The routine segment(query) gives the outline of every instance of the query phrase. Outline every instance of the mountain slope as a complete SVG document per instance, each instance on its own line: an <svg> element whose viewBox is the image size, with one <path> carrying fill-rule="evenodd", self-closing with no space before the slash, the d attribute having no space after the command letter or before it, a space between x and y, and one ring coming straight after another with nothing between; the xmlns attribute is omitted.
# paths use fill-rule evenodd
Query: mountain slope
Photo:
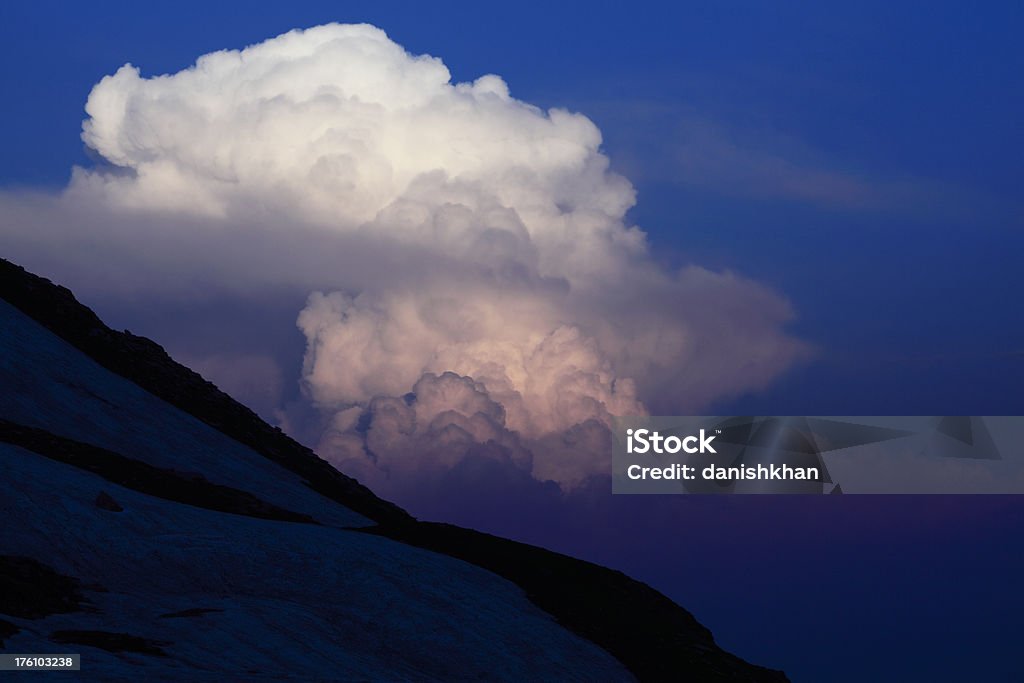
<svg viewBox="0 0 1024 683"><path fill-rule="evenodd" d="M358 678L397 680L539 679L560 680L786 680L782 674L753 666L717 648L710 633L687 612L652 589L617 572L551 552L453 526L419 522L343 474L172 359L153 341L110 330L69 292L0 259L0 458L8 475L0 483L0 511L8 522L0 533L0 635L10 652L83 652L83 674L103 679L260 677L335 680ZM56 585L67 599L48 607Z"/></svg>
<svg viewBox="0 0 1024 683"><path fill-rule="evenodd" d="M526 599L515 585L477 567L385 539L308 524L273 521L220 513L147 496L9 444L0 444L0 455L10 476L0 480L0 492L5 518L19 521L3 532L4 554L30 557L80 582L89 608L33 620L10 619L21 631L7 639L7 647L14 652L82 652L84 672L94 680L216 680L230 674L248 679L343 680L481 680L499 670L505 680L626 680L629 674L607 653L564 629ZM93 501L103 490L124 509L119 513L98 508Z"/></svg>

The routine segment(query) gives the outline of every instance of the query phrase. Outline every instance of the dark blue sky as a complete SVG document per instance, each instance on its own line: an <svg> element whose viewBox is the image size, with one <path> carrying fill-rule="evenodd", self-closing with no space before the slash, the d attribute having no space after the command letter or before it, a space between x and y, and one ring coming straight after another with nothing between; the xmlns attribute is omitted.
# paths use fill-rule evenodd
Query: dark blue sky
<svg viewBox="0 0 1024 683"><path fill-rule="evenodd" d="M507 79L515 96L545 106L564 106L585 112L601 127L613 165L635 183L640 200L630 216L646 230L664 261L729 268L776 287L792 300L798 316L793 329L820 349L816 360L764 392L716 406L723 413L822 414L1016 414L1024 411L1024 320L1013 303L1024 282L1018 263L1024 250L1024 204L1018 185L1024 174L1024 89L1020 77L1024 60L1016 44L1024 13L1019 3L986 3L982 9L955 3L786 3L784 8L758 3L643 4L626 8L618 3L520 3L495 7L465 3L398 4L374 2L280 4L178 3L144 7L123 1L82 6L43 2L0 8L0 46L5 96L0 125L8 133L0 184L63 186L73 163L88 163L78 136L86 97L93 84L129 60L149 75L182 69L204 52L247 45L289 29L331 21L366 21L379 25L409 50L441 55L457 80L495 72Z"/></svg>
<svg viewBox="0 0 1024 683"><path fill-rule="evenodd" d="M724 414L1024 414L1024 321L1018 300L1024 290L1024 196L1024 97L1023 4L993 2L973 7L955 2L765 3L413 3L207 3L5 3L0 10L0 130L6 132L0 186L64 186L72 164L89 163L79 139L85 97L96 82L129 60L147 75L179 70L207 51L244 46L296 27L334 21L375 23L410 51L440 55L459 81L497 72L520 100L583 111L601 127L612 166L630 178L640 194L631 218L647 230L661 261L733 269L784 292L796 309L795 333L817 346L817 357L764 391L715 407ZM1020 680L1021 669L1008 654L1021 604L1023 507L1015 498L861 498L847 502L775 500L614 501L618 527L585 535L600 516L535 529L509 524L505 532L624 568L679 600L715 631L721 643L762 664L784 667L801 681L832 680ZM637 519L660 528L686 519L689 537L645 545Z"/></svg>

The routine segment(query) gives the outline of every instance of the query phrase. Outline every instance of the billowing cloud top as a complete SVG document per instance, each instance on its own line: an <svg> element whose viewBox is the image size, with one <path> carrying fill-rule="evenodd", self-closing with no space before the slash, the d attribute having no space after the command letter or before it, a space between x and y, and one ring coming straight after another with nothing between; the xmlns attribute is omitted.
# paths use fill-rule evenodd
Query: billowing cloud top
<svg viewBox="0 0 1024 683"><path fill-rule="evenodd" d="M182 217L205 230L256 235L280 246L272 269L286 271L285 281L314 284L297 322L308 342L302 378L309 398L330 417L319 451L342 467L381 487L413 469L447 470L468 459L484 458L570 488L608 469L607 426L612 415L644 413L651 400L683 410L765 384L787 367L804 348L780 329L792 314L785 300L754 282L692 266L670 273L652 262L643 232L624 221L636 195L628 181L610 171L597 127L582 114L541 109L512 98L505 82L494 74L454 85L444 64L434 57L411 55L375 26L331 25L288 33L243 50L211 53L180 73L148 78L128 64L96 85L89 98L82 139L109 164L76 170L62 201L135 216ZM231 271L232 277L259 280L262 274Z"/></svg>
<svg viewBox="0 0 1024 683"><path fill-rule="evenodd" d="M548 113L512 98L502 78L487 74L471 84L451 84L448 69L435 57L410 55L379 29L366 25L330 25L289 33L240 51L223 51L202 56L192 68L173 75L146 79L130 64L98 83L89 97L83 140L113 165L132 170L131 178L86 173L75 180L124 204L245 218L256 207L289 212L338 229L355 229L387 211L373 229L401 233L400 237L429 247L470 249L481 228L455 209L442 228L424 221L423 213L443 204L465 207L487 218L487 228L517 240L529 237L540 242L542 266L562 273L571 263L582 272L592 271L603 256L573 249L575 240L589 235L617 241L616 248L641 249L641 235L615 230L615 223L635 201L628 181L607 172L607 159L598 152L601 134L585 116L555 109Z"/></svg>

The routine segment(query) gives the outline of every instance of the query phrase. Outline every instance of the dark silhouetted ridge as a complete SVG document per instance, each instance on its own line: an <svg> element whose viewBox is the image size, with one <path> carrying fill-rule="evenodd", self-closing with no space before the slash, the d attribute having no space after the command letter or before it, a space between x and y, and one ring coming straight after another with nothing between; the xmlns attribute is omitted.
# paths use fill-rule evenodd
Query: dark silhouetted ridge
<svg viewBox="0 0 1024 683"><path fill-rule="evenodd" d="M532 602L557 618L563 626L601 646L617 658L642 681L720 681L779 682L788 680L783 673L750 664L718 647L711 633L687 611L651 587L620 572L541 548L448 524L420 522L413 525L365 530L461 559L499 574L523 588Z"/></svg>
<svg viewBox="0 0 1024 683"><path fill-rule="evenodd" d="M93 311L78 302L71 291L8 261L0 258L0 296L14 306L109 370L130 380L149 392L304 478L307 484L319 493L379 523L411 521L411 517L399 507L381 499L353 478L343 475L311 451L261 420L254 412L236 401L198 374L175 361L156 342L127 332L116 332L105 325Z"/></svg>
<svg viewBox="0 0 1024 683"><path fill-rule="evenodd" d="M520 586L534 604L553 616L561 625L610 652L640 680L766 682L787 681L784 673L752 665L716 646L712 634L687 611L652 588L619 572L554 552L451 525L420 522L399 507L381 499L357 481L345 475L189 369L175 362L159 345L146 338L111 330L69 291L0 258L0 297L104 367L302 477L310 488L376 522L377 526L360 530L459 559L491 571ZM275 507L243 491L155 467L117 453L7 421L0 421L0 439L53 459L99 474L112 482L152 495L211 509L289 521L311 521L308 517ZM27 610L38 596L42 610L75 609L80 598L76 582L51 573L32 573L26 557L0 562L0 598L23 585L26 572L38 578L35 588L54 586L53 599L39 592L27 593ZM132 652L162 657L164 644L123 633L83 630L52 633L55 642L95 646L114 652ZM215 609L198 608L161 615L165 618L198 617ZM0 622L0 639L17 626ZM119 505L102 500L104 510L115 510ZM0 613L16 615L0 607Z"/></svg>

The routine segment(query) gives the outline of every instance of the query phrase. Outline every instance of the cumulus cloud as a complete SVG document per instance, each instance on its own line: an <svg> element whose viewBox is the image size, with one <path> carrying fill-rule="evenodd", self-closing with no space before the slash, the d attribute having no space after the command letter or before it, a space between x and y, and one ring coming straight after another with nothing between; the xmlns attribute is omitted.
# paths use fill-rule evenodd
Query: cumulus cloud
<svg viewBox="0 0 1024 683"><path fill-rule="evenodd" d="M514 98L502 78L487 74L470 83L455 83L439 58L409 54L382 31L368 25L328 25L282 35L254 46L208 54L180 73L146 78L130 64L98 83L88 98L82 139L104 162L75 172L67 189L55 200L4 197L0 211L10 228L8 244L38 258L43 238L10 218L43 215L80 226L60 229L60 238L120 256L134 288L161 291L213 286L257 299L274 290L303 291L308 297L296 321L307 343L302 373L304 393L326 419L318 450L342 468L388 490L481 460L571 490L607 470L609 418L671 405L677 412L766 385L806 350L782 329L793 313L783 297L743 277L692 266L672 273L656 265L643 232L625 220L636 196L628 180L610 171L597 127L583 115L559 109L545 111ZM235 384L246 365L219 360L210 367L231 367ZM47 205L26 210L29 200Z"/></svg>

